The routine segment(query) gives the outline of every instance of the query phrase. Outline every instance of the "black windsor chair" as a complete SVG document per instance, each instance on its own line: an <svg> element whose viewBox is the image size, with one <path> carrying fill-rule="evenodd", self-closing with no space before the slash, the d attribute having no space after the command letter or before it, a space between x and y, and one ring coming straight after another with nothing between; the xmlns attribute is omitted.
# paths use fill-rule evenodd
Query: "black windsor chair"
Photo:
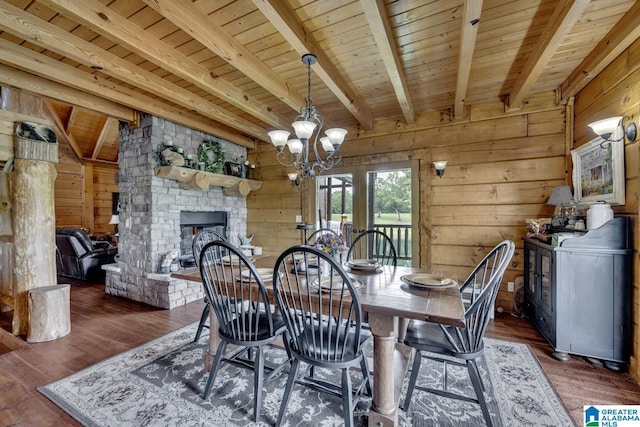
<svg viewBox="0 0 640 427"><path fill-rule="evenodd" d="M407 411L415 388L442 396L476 403L480 405L487 426L493 425L484 396L484 387L476 361L483 355L484 345L483 339L486 327L491 317L492 309L504 273L514 253L514 243L510 241L503 241L492 250L476 267L460 288L465 304L465 329L435 323L413 320L409 323L404 340L406 345L416 350L406 395L402 409ZM476 395L474 398L447 391L447 364L466 366ZM426 358L443 363L443 389L437 389L416 385L422 359ZM449 356L450 358L441 357L440 355Z"/></svg>
<svg viewBox="0 0 640 427"><path fill-rule="evenodd" d="M382 265L386 265L397 266L397 255L394 244L386 234L378 230L365 230L358 234L353 241L347 254L347 262L357 259L375 260Z"/></svg>
<svg viewBox="0 0 640 427"><path fill-rule="evenodd" d="M371 336L370 332L362 330L362 314L354 282L336 262L334 258L322 251L310 246L302 245L289 248L279 256L274 269L273 283L277 305L284 318L291 355L293 360L276 425L280 425L286 413L288 403L294 384L301 384L318 391L329 393L342 398L345 425L352 426L354 407L363 394L371 392L370 378L363 346ZM319 378L311 373L298 378L301 361L313 367L341 370L341 382L340 386ZM357 387L353 387L349 369L359 366L364 379Z"/></svg>
<svg viewBox="0 0 640 427"><path fill-rule="evenodd" d="M252 263L239 249L227 242L221 241L209 242L202 250L199 265L206 296L210 306L218 320L220 341L214 362L205 387L203 398L207 400L222 362L253 368L254 372L254 423L259 421L262 398L262 387L265 369L271 370L270 376L274 375L287 365L289 360L277 367L267 366L264 360L263 347L276 341L277 337L286 331L283 319L280 315L272 312L263 280ZM240 347L231 355L225 355L228 343ZM247 348L251 359L241 359L241 355Z"/></svg>

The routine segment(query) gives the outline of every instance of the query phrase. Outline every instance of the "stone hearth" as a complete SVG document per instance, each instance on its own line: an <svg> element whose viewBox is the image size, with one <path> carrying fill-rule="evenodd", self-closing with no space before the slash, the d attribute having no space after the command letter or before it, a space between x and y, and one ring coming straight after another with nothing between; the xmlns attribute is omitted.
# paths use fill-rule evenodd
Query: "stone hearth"
<svg viewBox="0 0 640 427"><path fill-rule="evenodd" d="M156 176L154 170L158 163L158 154L165 141L172 140L176 146L183 147L185 154L192 153L196 158L198 146L206 138L213 138L219 141L225 153L225 158L232 160L246 158L246 148L153 116L142 116L139 128L122 125L120 131L120 161L119 184L120 198L119 257L118 265L107 268L106 293L146 303L161 308L169 309L203 298L202 286L198 283L169 278L170 274L159 274L162 257L169 251L181 249L180 215L182 211L200 212L227 211L227 235L231 243L239 244L238 236L246 233L246 198L239 196L225 196L220 187L211 187L205 191L201 190L181 189L177 181Z"/></svg>

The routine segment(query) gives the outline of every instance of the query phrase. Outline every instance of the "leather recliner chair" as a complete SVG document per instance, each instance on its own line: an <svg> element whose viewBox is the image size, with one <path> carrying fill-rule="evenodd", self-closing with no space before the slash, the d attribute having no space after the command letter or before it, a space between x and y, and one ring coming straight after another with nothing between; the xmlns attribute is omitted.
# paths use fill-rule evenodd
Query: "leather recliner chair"
<svg viewBox="0 0 640 427"><path fill-rule="evenodd" d="M69 277L92 282L104 280L105 273L100 267L105 264L114 263L117 252L117 248L100 248L96 247L86 233L79 229L74 227L64 227L56 230L57 260L57 274L61 276Z"/></svg>

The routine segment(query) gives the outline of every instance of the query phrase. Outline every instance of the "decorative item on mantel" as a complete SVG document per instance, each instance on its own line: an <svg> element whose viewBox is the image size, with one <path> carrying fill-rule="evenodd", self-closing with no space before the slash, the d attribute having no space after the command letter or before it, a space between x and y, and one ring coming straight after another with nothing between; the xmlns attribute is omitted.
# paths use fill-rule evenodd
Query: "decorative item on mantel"
<svg viewBox="0 0 640 427"><path fill-rule="evenodd" d="M183 157L185 157L185 167L194 169L194 164L193 155L191 154L187 154Z"/></svg>
<svg viewBox="0 0 640 427"><path fill-rule="evenodd" d="M240 163L228 161L224 163L224 173L231 176L238 177L242 177L242 164Z"/></svg>
<svg viewBox="0 0 640 427"><path fill-rule="evenodd" d="M164 141L159 154L159 161L161 166L166 166L170 164L168 159L165 156L165 150L170 150L166 152L167 154L171 151L174 151L175 146L174 148L173 141L171 140L167 140L165 141Z"/></svg>
<svg viewBox="0 0 640 427"><path fill-rule="evenodd" d="M170 165L173 166L185 166L185 159L183 155L183 149L179 148L174 145L173 141L168 140L163 143L163 147L160 156L160 166L166 166Z"/></svg>
<svg viewBox="0 0 640 427"><path fill-rule="evenodd" d="M220 142L212 139L205 139L200 145L198 149L198 159L199 165L202 165L201 171L202 170L213 173L221 173L225 157Z"/></svg>
<svg viewBox="0 0 640 427"><path fill-rule="evenodd" d="M312 104L311 97L311 79L310 66L317 62L317 57L309 52L302 56L302 62L307 65L307 92L306 105L300 108L300 113L292 124L297 138L288 140L290 132L283 130L275 130L268 132L271 141L278 150L276 158L281 165L291 167L300 173L301 178L315 177L320 173L331 168L340 162L341 158L340 148L348 131L341 128L332 128L325 131L326 137L318 137L323 126L323 118L318 112L317 107ZM294 158L289 161L284 150L285 144ZM318 148L318 140L326 153L323 159ZM312 164L309 159L312 143L315 160ZM317 133L312 137L317 127Z"/></svg>

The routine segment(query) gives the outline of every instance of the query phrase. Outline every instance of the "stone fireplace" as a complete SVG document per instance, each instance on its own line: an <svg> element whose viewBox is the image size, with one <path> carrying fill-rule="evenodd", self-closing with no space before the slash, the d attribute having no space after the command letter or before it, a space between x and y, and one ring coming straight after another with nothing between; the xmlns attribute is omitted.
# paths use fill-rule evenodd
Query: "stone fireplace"
<svg viewBox="0 0 640 427"><path fill-rule="evenodd" d="M245 148L157 117L143 115L138 128L121 125L120 133L119 172L120 210L119 239L119 259L117 264L107 268L106 293L124 297L162 308L170 309L203 298L202 284L172 278L167 274L160 274L160 265L164 255L173 250L191 252L182 236L188 231L192 237L194 230L207 224L220 229L221 223L211 225L211 212L219 219L224 215L224 234L231 243L239 244L238 235L246 234L246 220L247 214L245 197L224 195L221 188L212 186L207 190L183 189L177 181L155 175L155 169L158 165L159 153L164 142L170 139L177 146L184 148L185 154L193 154L196 158L199 145L206 138L218 139L225 153L225 158L232 160L247 158ZM184 213L196 214L187 216L196 219L184 224Z"/></svg>

